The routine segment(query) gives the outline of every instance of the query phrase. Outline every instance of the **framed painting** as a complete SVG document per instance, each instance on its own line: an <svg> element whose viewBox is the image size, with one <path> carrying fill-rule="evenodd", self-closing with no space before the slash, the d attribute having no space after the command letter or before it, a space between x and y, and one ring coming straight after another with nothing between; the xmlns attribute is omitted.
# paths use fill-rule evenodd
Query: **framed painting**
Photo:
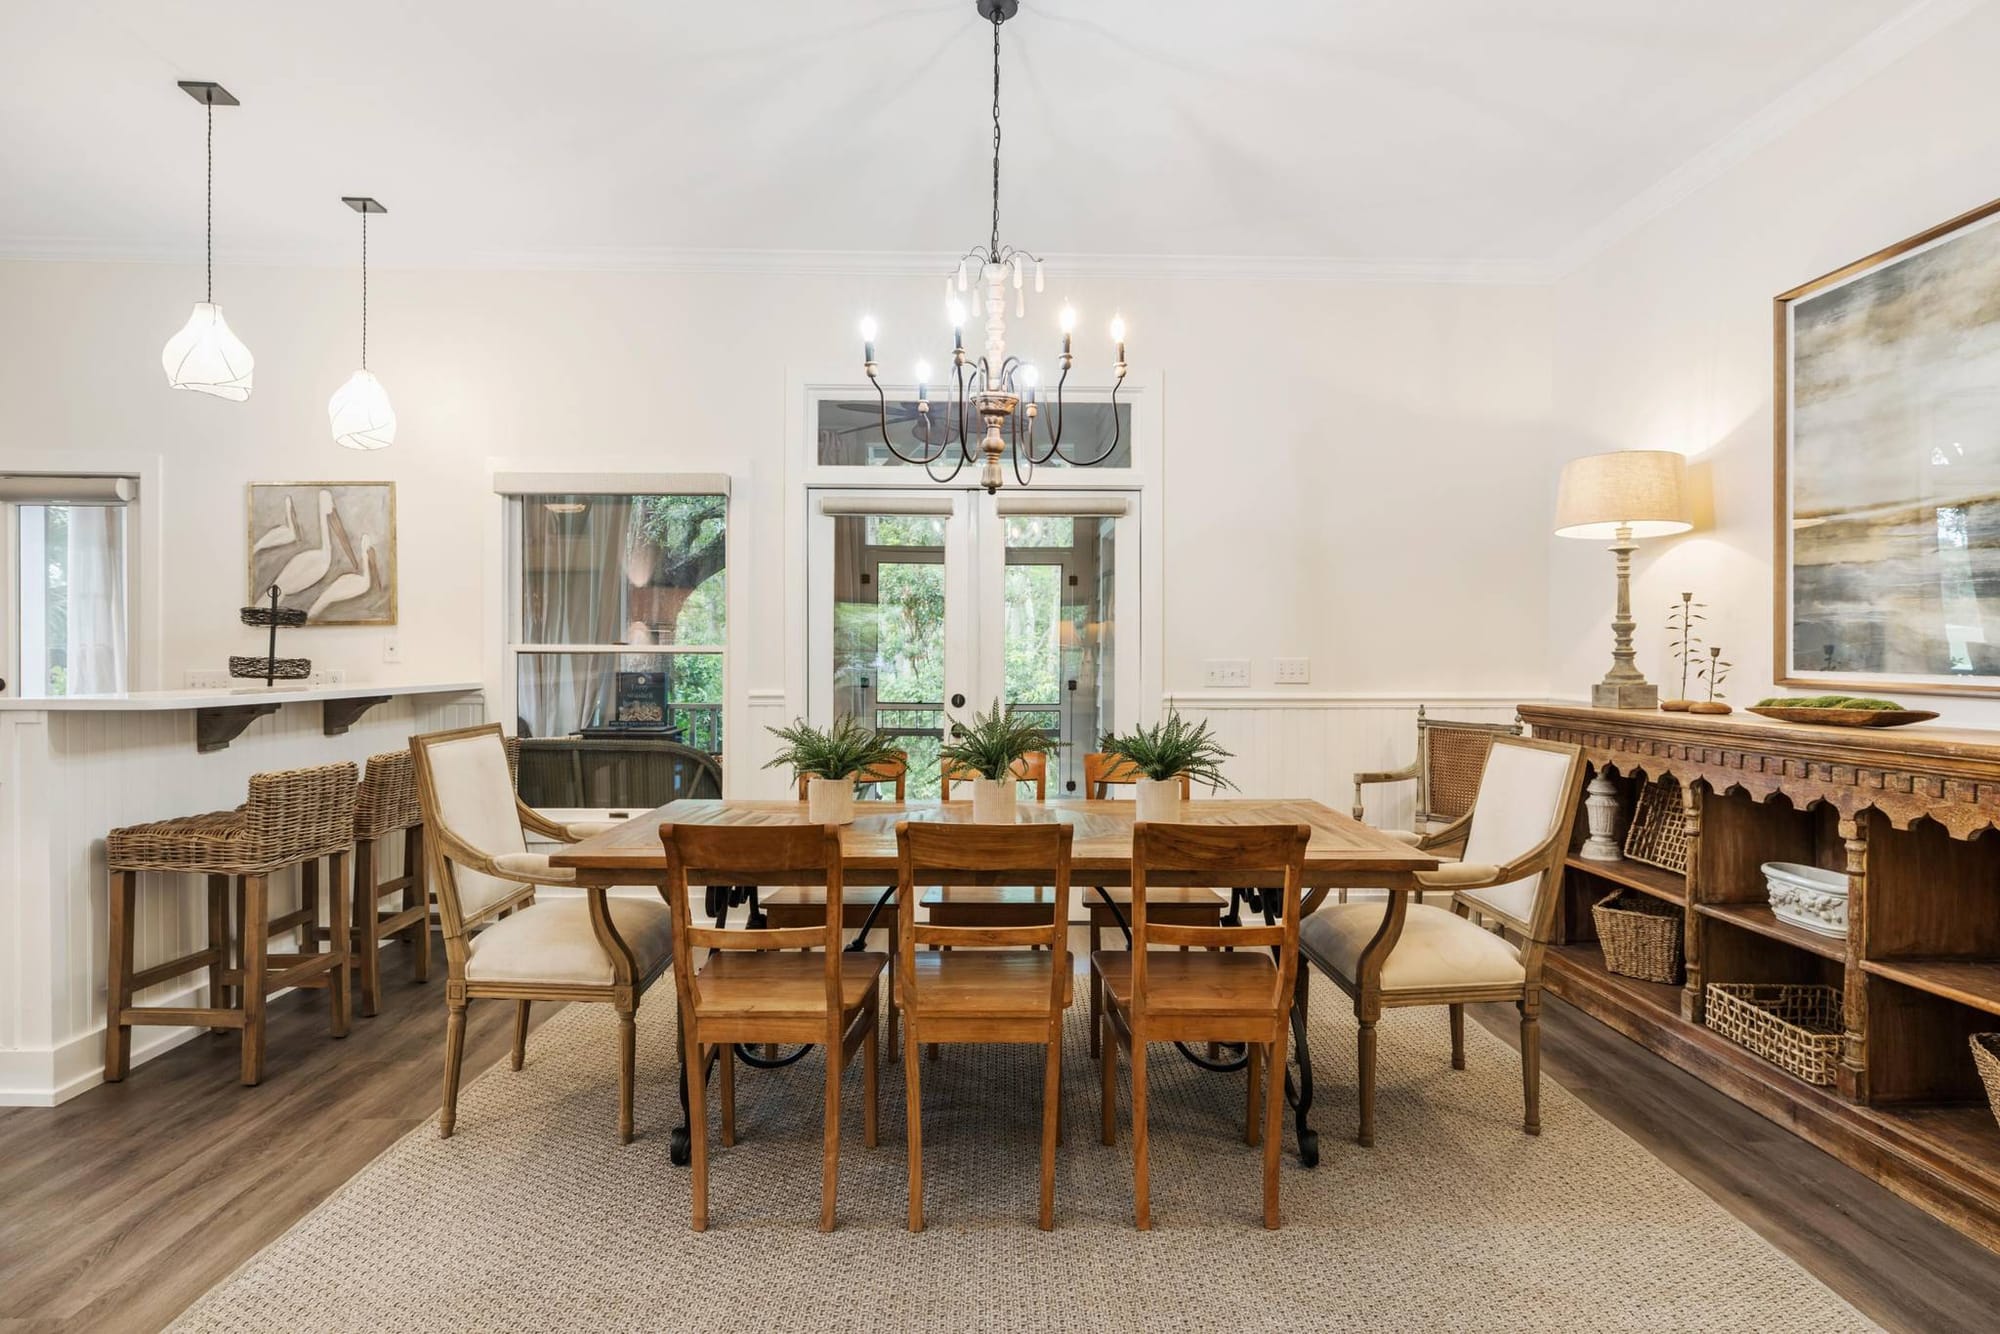
<svg viewBox="0 0 2000 1334"><path fill-rule="evenodd" d="M2000 693L2000 201L1996 201L1776 297L1775 678L1780 685L1922 693Z"/></svg>
<svg viewBox="0 0 2000 1334"><path fill-rule="evenodd" d="M248 602L265 603L274 584L279 590L279 606L305 611L308 625L391 625L397 622L395 489L392 482L251 483L248 489Z"/></svg>

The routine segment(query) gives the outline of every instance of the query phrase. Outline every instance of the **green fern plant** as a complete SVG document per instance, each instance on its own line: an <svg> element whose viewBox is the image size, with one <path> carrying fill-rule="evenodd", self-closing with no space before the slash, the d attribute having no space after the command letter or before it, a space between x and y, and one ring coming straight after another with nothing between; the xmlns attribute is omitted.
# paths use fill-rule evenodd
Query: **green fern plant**
<svg viewBox="0 0 2000 1334"><path fill-rule="evenodd" d="M785 744L763 767L768 768L789 767L797 777L812 776L827 779L841 779L870 770L901 753L889 739L850 716L843 716L827 729L819 729L801 719L786 726L765 729Z"/></svg>
<svg viewBox="0 0 2000 1334"><path fill-rule="evenodd" d="M1013 705L1003 707L996 698L989 713L974 712L971 722L959 726L950 740L940 747L939 756L945 764L969 770L988 780L998 780L1008 776L1016 762L1030 755L1052 753L1067 743L1050 738L1040 726L1017 715Z"/></svg>
<svg viewBox="0 0 2000 1334"><path fill-rule="evenodd" d="M1221 771L1221 762L1234 757L1213 738L1206 721L1190 725L1175 711L1163 722L1119 735L1107 734L1101 742L1101 751L1124 759L1146 777L1163 782L1183 775L1214 790L1235 787Z"/></svg>

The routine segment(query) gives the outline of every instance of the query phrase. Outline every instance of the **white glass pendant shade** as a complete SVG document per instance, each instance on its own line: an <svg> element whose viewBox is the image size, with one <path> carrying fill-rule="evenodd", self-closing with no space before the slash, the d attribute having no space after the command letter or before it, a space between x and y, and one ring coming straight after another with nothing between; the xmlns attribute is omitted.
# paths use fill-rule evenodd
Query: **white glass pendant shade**
<svg viewBox="0 0 2000 1334"><path fill-rule="evenodd" d="M389 446L394 440L397 422L388 397L380 381L369 370L358 370L329 400L328 408L332 431L336 443L347 448L359 450L375 450Z"/></svg>
<svg viewBox="0 0 2000 1334"><path fill-rule="evenodd" d="M202 392L240 403L251 394L254 358L245 345L231 331L218 305L205 302L196 304L186 325L167 342L162 352L162 364L172 388Z"/></svg>

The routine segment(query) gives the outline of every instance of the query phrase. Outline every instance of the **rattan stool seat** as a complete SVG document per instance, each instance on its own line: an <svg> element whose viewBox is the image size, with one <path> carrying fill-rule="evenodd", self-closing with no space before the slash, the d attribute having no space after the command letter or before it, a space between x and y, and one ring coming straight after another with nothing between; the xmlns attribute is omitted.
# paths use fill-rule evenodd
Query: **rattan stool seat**
<svg viewBox="0 0 2000 1334"><path fill-rule="evenodd" d="M375 838L419 825L423 820L416 785L414 764L407 749L375 755L368 758L357 795L353 833L356 838Z"/></svg>
<svg viewBox="0 0 2000 1334"><path fill-rule="evenodd" d="M265 873L308 858L331 855L351 845L356 801L356 767L350 762L252 775L247 803L233 810L167 819L112 830L107 838L107 861L111 870L145 870L239 875Z"/></svg>

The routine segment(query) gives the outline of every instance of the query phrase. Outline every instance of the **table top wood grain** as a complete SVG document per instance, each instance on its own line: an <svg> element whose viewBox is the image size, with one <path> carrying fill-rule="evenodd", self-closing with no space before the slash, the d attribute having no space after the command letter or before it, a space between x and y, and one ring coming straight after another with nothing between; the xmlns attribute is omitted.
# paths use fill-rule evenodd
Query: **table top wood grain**
<svg viewBox="0 0 2000 1334"><path fill-rule="evenodd" d="M1311 799L1235 799L1192 800L1183 807L1186 822L1208 824L1304 824L1311 829L1303 883L1311 888L1410 888L1414 873L1437 868L1438 859ZM618 828L551 853L553 866L574 869L580 882L589 885L655 883L664 871L665 861L658 831L663 824L806 824L805 803L794 801L730 800L682 800L631 819ZM1021 802L1018 815L1022 823L1056 821L1073 825L1072 880L1079 885L1128 884L1134 802L1111 800L1058 800L1045 803ZM970 802L857 802L855 822L841 828L844 873L849 884L891 884L896 877L896 825L904 821L971 822ZM983 882L1016 883L1034 867L988 874ZM755 878L759 884L785 884L785 877ZM1245 888L1261 883L1256 875L1244 877ZM1170 877L1154 875L1155 883L1174 883Z"/></svg>

